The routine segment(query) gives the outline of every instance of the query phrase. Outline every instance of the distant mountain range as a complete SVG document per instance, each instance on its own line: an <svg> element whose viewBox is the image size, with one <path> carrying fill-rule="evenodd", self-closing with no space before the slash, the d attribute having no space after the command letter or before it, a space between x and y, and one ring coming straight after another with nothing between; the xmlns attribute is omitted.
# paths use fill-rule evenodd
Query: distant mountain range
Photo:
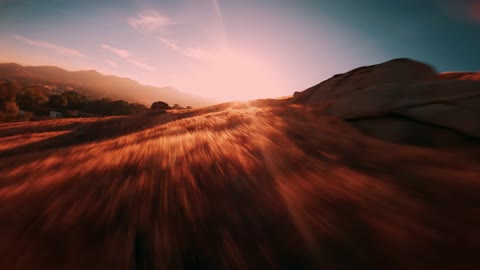
<svg viewBox="0 0 480 270"><path fill-rule="evenodd" d="M66 87L75 89L80 91L87 95L95 98L106 97L114 99L123 99L132 102L142 103L148 106L155 101L163 101L172 105L177 104L184 106L202 107L214 104L214 101L184 93L172 87L158 87L143 85L131 79L114 76L110 76L104 75L94 70L80 71L70 71L54 66L24 66L14 63L5 63L0 65L0 79L14 80L23 85L29 85L40 84Z"/></svg>

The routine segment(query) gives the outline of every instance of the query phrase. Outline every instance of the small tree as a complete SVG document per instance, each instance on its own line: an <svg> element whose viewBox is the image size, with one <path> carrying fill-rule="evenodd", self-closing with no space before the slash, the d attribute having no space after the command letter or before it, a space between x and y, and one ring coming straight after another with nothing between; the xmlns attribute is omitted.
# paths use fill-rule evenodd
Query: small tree
<svg viewBox="0 0 480 270"><path fill-rule="evenodd" d="M28 88L30 89L26 89L23 93L16 94L16 102L19 106L21 108L25 110L32 110L32 109L40 107L46 104L49 100L48 98L42 91L35 88Z"/></svg>
<svg viewBox="0 0 480 270"><path fill-rule="evenodd" d="M67 100L69 110L70 109L79 109L87 100L87 98L79 93L75 91L68 91L64 92L60 95L63 97Z"/></svg>
<svg viewBox="0 0 480 270"><path fill-rule="evenodd" d="M52 95L51 97L50 95L49 102L50 106L55 107L61 107L66 108L68 105L68 100L66 96L60 95Z"/></svg>
<svg viewBox="0 0 480 270"><path fill-rule="evenodd" d="M1 110L4 114L5 119L6 117L6 120L12 119L18 116L19 108L17 105L14 101L6 101L8 102L3 102L0 106L0 112Z"/></svg>
<svg viewBox="0 0 480 270"><path fill-rule="evenodd" d="M13 101L15 101L15 97L16 93L18 93L20 89L20 87L18 83L13 81L9 81L6 83L4 83L0 85L0 102Z"/></svg>

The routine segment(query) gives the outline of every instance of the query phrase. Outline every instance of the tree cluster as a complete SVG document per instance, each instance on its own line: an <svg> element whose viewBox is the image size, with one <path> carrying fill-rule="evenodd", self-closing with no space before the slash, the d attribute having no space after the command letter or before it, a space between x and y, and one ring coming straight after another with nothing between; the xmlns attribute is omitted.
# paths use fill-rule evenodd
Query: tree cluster
<svg viewBox="0 0 480 270"><path fill-rule="evenodd" d="M7 81L2 83L0 86L0 121L7 121L14 118L18 115L19 109L16 103L16 98L15 94L20 88L20 86L17 82Z"/></svg>
<svg viewBox="0 0 480 270"><path fill-rule="evenodd" d="M63 111L65 116L71 116L85 114L104 116L115 115L128 115L142 113L148 109L143 105L136 103L132 103L122 100L112 100L108 98L94 99L89 99L84 95L76 91L65 91L59 94L47 94L42 88L30 86L22 89L21 85L14 81L2 81L0 84L0 121L7 121L20 119L34 116L47 116L51 110L58 111Z"/></svg>

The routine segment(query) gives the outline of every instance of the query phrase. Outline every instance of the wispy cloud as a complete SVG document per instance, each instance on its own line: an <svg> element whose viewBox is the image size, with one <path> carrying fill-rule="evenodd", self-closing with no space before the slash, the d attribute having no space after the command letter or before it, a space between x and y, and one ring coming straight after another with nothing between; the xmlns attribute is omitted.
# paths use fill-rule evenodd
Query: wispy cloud
<svg viewBox="0 0 480 270"><path fill-rule="evenodd" d="M143 60L136 57L131 53L127 50L119 48L117 48L107 44L102 44L101 47L107 50L111 51L111 52L127 61L129 63L135 66L140 69L150 72L152 72L156 70L156 68L144 62ZM106 62L115 67L114 65L119 66L114 62L110 60L106 59L105 59Z"/></svg>
<svg viewBox="0 0 480 270"><path fill-rule="evenodd" d="M480 1L475 1L472 3L471 10L471 19L476 22L480 23Z"/></svg>
<svg viewBox="0 0 480 270"><path fill-rule="evenodd" d="M156 68L150 65L146 64L146 63L139 59L128 59L127 61L132 64L141 69L147 71L152 72L156 70Z"/></svg>
<svg viewBox="0 0 480 270"><path fill-rule="evenodd" d="M15 38L36 47L45 48L57 53L64 55L71 56L80 57L84 57L85 55L76 50L64 47L44 41L31 40L22 36L16 35L15 34Z"/></svg>
<svg viewBox="0 0 480 270"><path fill-rule="evenodd" d="M124 49L116 48L112 46L106 44L102 44L101 47L105 49L109 50L115 54L123 58L127 58L131 57L131 55L128 51Z"/></svg>
<svg viewBox="0 0 480 270"><path fill-rule="evenodd" d="M157 39L170 49L187 57L190 58L198 60L206 59L210 57L211 53L206 50L199 48L187 48L179 46L175 41L169 39L161 38L157 38Z"/></svg>
<svg viewBox="0 0 480 270"><path fill-rule="evenodd" d="M128 19L128 23L137 31L142 33L151 32L155 32L162 29L167 26L174 24L170 18L166 16L162 15L155 11L148 11L141 13L134 17Z"/></svg>
<svg viewBox="0 0 480 270"><path fill-rule="evenodd" d="M438 0L437 4L440 8L444 12L450 17L460 21L464 21L480 23L480 0Z"/></svg>
<svg viewBox="0 0 480 270"><path fill-rule="evenodd" d="M116 68L118 67L118 64L115 62L109 59L105 59L103 60L111 66L111 67Z"/></svg>

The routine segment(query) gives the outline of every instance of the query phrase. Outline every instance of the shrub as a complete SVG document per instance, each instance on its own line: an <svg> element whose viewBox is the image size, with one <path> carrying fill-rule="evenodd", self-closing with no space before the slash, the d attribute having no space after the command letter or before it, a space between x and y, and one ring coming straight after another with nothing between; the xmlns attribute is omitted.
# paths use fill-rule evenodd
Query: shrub
<svg viewBox="0 0 480 270"><path fill-rule="evenodd" d="M17 105L14 101L6 101L8 102L3 102L1 110L8 116L17 116L19 111L19 107Z"/></svg>

